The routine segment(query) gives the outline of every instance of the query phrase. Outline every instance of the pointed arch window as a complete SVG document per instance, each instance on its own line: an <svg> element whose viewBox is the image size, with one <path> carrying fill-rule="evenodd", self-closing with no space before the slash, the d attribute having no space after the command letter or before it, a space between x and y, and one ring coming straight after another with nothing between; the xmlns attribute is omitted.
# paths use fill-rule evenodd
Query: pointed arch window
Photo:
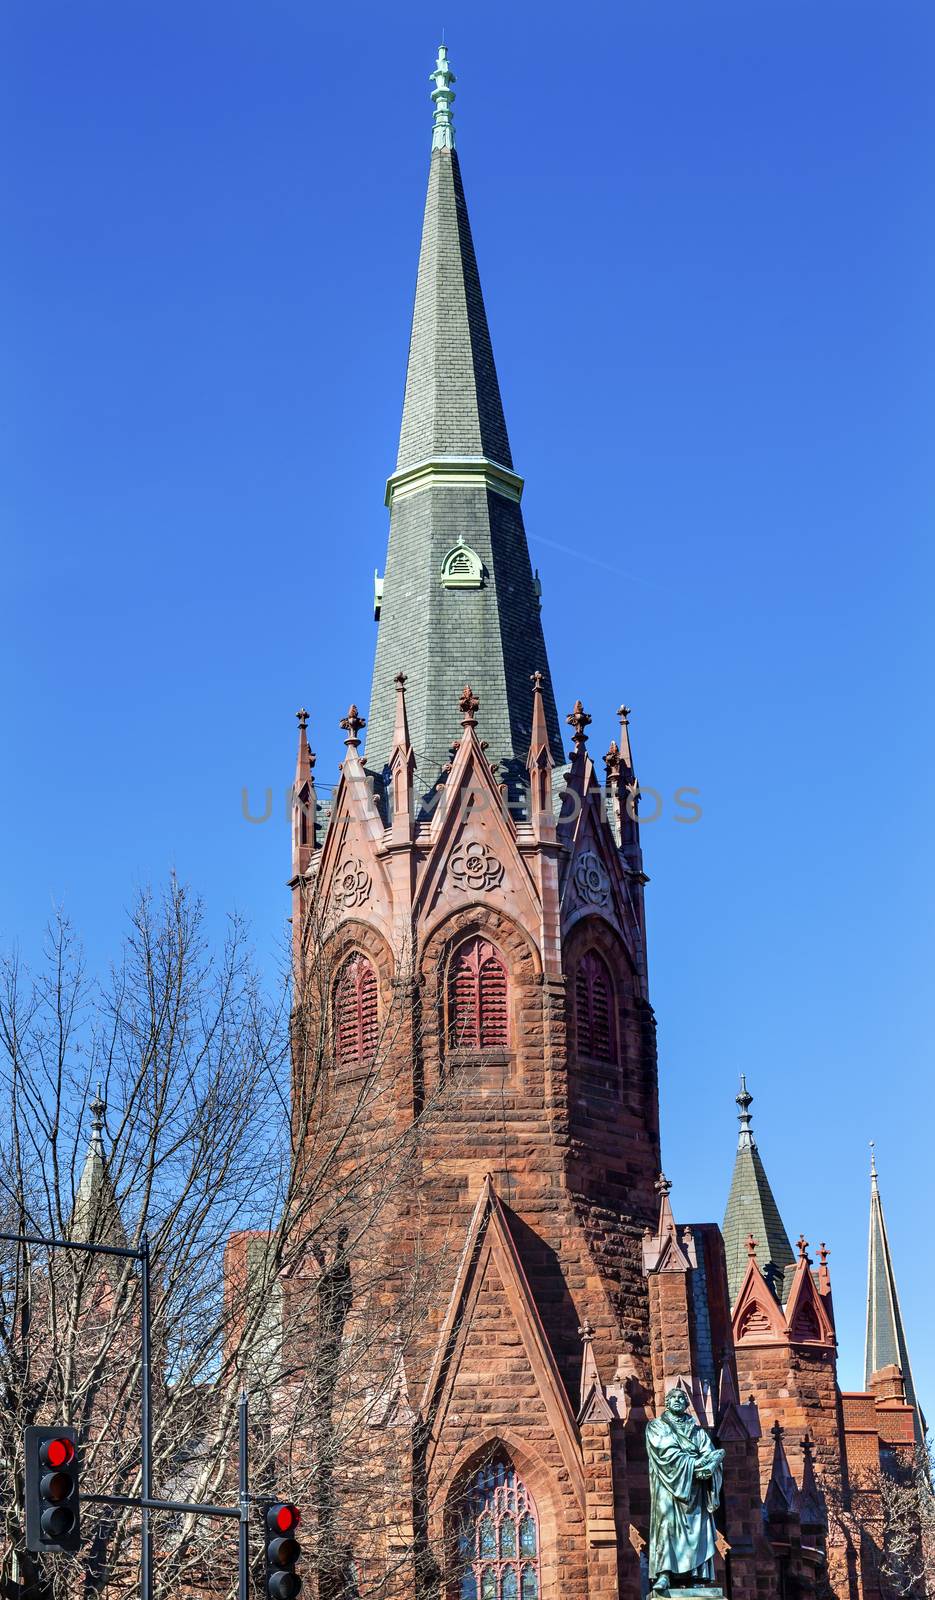
<svg viewBox="0 0 935 1600"><path fill-rule="evenodd" d="M378 1017L376 973L370 962L361 953L353 953L342 966L335 986L334 1003L334 1035L336 1060L340 1066L351 1066L371 1061L376 1050Z"/></svg>
<svg viewBox="0 0 935 1600"><path fill-rule="evenodd" d="M533 1498L508 1458L502 1457L484 1466L469 1480L458 1509L456 1530L459 1583L448 1592L459 1600L541 1600L540 1546L538 1516Z"/></svg>
<svg viewBox="0 0 935 1600"><path fill-rule="evenodd" d="M607 966L596 952L590 951L583 956L577 967L575 978L575 1006L578 1055L596 1061L608 1063L616 1061L616 1044L614 1022L614 993L612 980Z"/></svg>
<svg viewBox="0 0 935 1600"><path fill-rule="evenodd" d="M490 942L476 938L458 948L452 961L449 979L449 1044L453 1049L496 1051L509 1049L509 1021L507 969L501 955Z"/></svg>

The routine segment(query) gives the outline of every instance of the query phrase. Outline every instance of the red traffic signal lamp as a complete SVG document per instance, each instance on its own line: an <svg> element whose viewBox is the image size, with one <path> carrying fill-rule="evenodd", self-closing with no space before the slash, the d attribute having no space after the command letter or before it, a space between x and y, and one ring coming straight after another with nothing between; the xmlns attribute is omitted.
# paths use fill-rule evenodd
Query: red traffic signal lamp
<svg viewBox="0 0 935 1600"><path fill-rule="evenodd" d="M267 1507L264 1520L266 1555L266 1594L269 1600L294 1600L301 1590L302 1579L294 1570L301 1554L301 1548L295 1536L301 1519L299 1510L289 1503L275 1502Z"/></svg>
<svg viewBox="0 0 935 1600"><path fill-rule="evenodd" d="M74 1429L67 1427L54 1428L31 1426L24 1429L24 1476L26 1523L26 1546L31 1552L76 1551L80 1545L80 1514L77 1436Z"/></svg>

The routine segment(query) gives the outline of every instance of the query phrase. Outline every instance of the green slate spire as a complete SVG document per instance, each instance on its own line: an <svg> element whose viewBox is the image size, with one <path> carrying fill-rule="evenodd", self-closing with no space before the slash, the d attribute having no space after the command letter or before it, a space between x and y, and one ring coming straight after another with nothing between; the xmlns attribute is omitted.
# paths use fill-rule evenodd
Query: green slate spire
<svg viewBox="0 0 935 1600"><path fill-rule="evenodd" d="M916 1407L916 1434L921 1443L921 1429L918 1406L879 1187L874 1145L871 1143L871 1189L868 1264L868 1298L865 1355L865 1387L869 1389L872 1375L887 1366L894 1365L901 1370L907 1403Z"/></svg>
<svg viewBox="0 0 935 1600"><path fill-rule="evenodd" d="M740 1092L737 1096L740 1126L734 1172L722 1230L724 1240L731 1302L735 1302L748 1267L747 1237L752 1236L757 1244L757 1259L765 1278L779 1301L783 1300L783 1283L787 1268L793 1267L796 1259L770 1186L752 1130L751 1106L753 1099L742 1074Z"/></svg>
<svg viewBox="0 0 935 1600"><path fill-rule="evenodd" d="M447 55L447 46L440 44L435 67L429 78L435 85L431 97L435 104L432 149L455 149L455 139L452 106L456 96L451 86L456 80L455 74L451 71Z"/></svg>
<svg viewBox="0 0 935 1600"><path fill-rule="evenodd" d="M404 671L417 789L425 797L433 790L460 735L457 700L468 682L480 698L479 729L502 779L515 790L526 781L533 705L530 677L539 670L552 760L561 763L563 747L540 618L539 586L531 565L520 503L524 483L514 468L459 163L451 126L452 74L443 45L432 77L435 117L397 459L385 493L390 512L389 545L379 604L379 621L366 753L367 769L384 775L392 753L397 674Z"/></svg>

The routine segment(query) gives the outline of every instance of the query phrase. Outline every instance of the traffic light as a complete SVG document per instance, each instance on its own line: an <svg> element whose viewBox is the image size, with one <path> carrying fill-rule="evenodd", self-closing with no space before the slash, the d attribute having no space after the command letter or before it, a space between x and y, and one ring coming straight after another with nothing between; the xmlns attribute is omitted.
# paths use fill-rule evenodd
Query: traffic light
<svg viewBox="0 0 935 1600"><path fill-rule="evenodd" d="M31 1552L76 1551L80 1544L79 1483L76 1433L73 1428L29 1426L24 1430L26 1546Z"/></svg>
<svg viewBox="0 0 935 1600"><path fill-rule="evenodd" d="M273 1503L267 1507L264 1521L266 1550L266 1594L269 1600L292 1600L299 1594L302 1584L300 1576L294 1570L302 1551L294 1535L301 1520L299 1510L293 1505L285 1503Z"/></svg>

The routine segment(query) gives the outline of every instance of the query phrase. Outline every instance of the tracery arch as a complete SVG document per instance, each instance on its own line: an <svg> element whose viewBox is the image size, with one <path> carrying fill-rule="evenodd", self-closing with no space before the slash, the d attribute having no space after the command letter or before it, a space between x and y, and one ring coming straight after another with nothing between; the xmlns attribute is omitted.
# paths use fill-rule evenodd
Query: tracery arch
<svg viewBox="0 0 935 1600"><path fill-rule="evenodd" d="M449 1586L449 1596L458 1600L541 1600L541 1558L539 1514L532 1495L507 1453L501 1452L473 1470L456 1499L452 1527L456 1566L455 1583Z"/></svg>

